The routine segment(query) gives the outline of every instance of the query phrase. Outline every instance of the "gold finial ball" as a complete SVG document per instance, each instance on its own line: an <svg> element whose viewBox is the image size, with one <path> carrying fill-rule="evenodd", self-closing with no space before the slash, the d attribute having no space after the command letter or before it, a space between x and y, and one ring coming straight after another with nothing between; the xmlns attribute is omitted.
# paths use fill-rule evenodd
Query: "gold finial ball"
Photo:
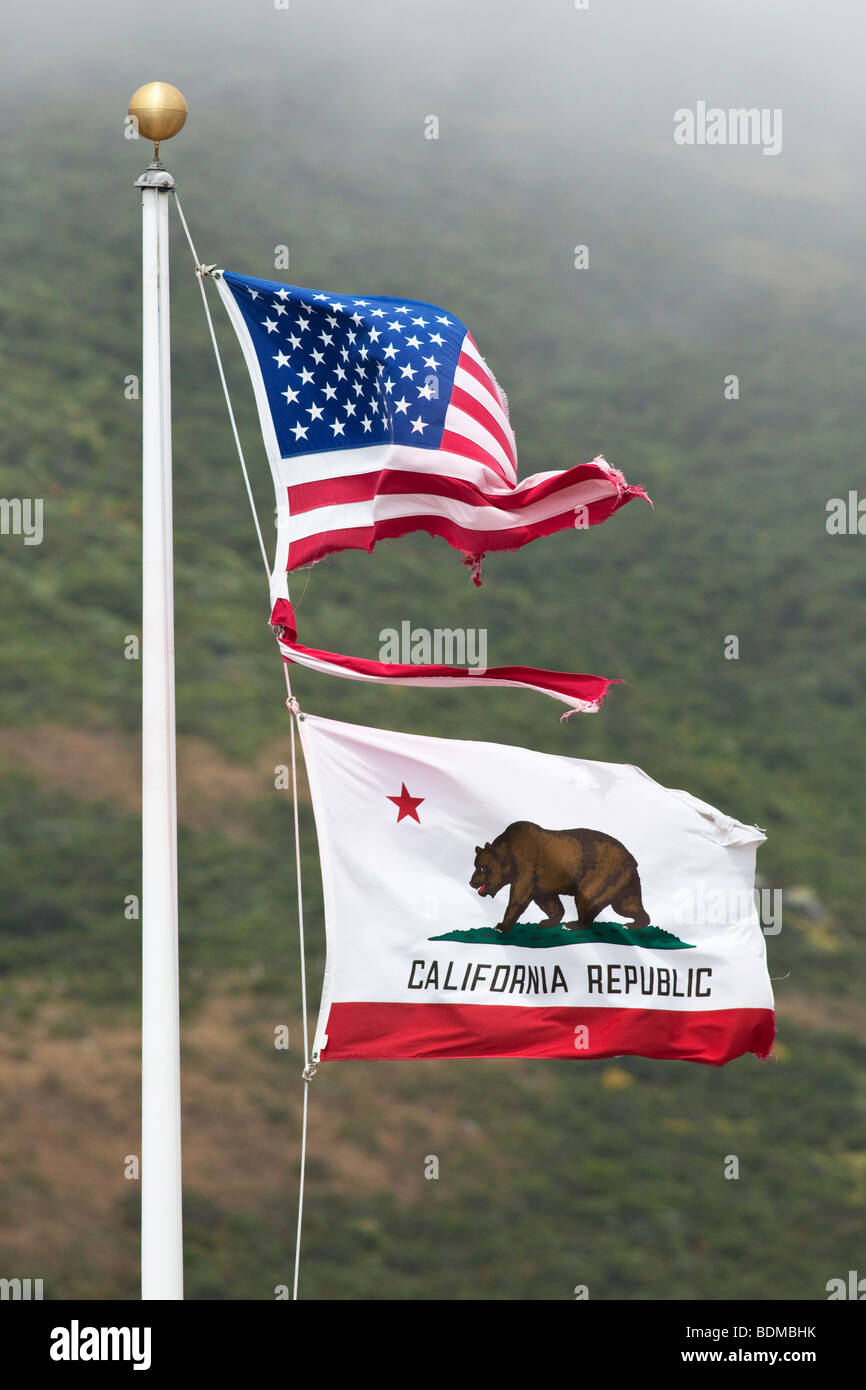
<svg viewBox="0 0 866 1390"><path fill-rule="evenodd" d="M139 87L129 101L129 114L136 118L140 135L156 144L177 134L182 128L186 120L188 110L186 102L181 92L171 84L160 82L152 82Z"/></svg>

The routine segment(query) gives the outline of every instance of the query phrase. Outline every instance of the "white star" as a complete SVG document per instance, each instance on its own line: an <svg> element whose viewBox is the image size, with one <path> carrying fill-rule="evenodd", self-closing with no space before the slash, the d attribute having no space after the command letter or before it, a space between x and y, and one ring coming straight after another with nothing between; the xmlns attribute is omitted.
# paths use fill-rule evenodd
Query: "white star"
<svg viewBox="0 0 866 1390"><path fill-rule="evenodd" d="M411 422L412 426L412 432L422 433L425 427L427 422L423 422L420 414L415 420Z"/></svg>
<svg viewBox="0 0 866 1390"><path fill-rule="evenodd" d="M397 320L388 323L389 329L396 331L402 331L403 325Z"/></svg>
<svg viewBox="0 0 866 1390"><path fill-rule="evenodd" d="M380 334L378 330L374 327L372 327L369 332L370 339L372 342L376 342L379 340Z"/></svg>
<svg viewBox="0 0 866 1390"><path fill-rule="evenodd" d="M365 417L362 422L365 433L370 432L372 425L372 421Z"/></svg>
<svg viewBox="0 0 866 1390"><path fill-rule="evenodd" d="M397 314L406 314L409 312L408 307L404 305L405 306L400 306L393 311Z"/></svg>
<svg viewBox="0 0 866 1390"><path fill-rule="evenodd" d="M352 402L347 402L342 408L347 412L347 416L355 414L356 404Z"/></svg>
<svg viewBox="0 0 866 1390"><path fill-rule="evenodd" d="M331 344L333 340L333 334L328 334L323 331L319 336L319 340L323 342L327 346Z"/></svg>
<svg viewBox="0 0 866 1390"><path fill-rule="evenodd" d="M336 388L335 388L329 384L324 387L324 393L326 400L333 398L336 394Z"/></svg>
<svg viewBox="0 0 866 1390"><path fill-rule="evenodd" d="M345 427L343 423L335 420L330 426L334 432L334 438L338 435L343 435Z"/></svg>
<svg viewBox="0 0 866 1390"><path fill-rule="evenodd" d="M255 300L259 297L259 292L254 290L250 288L249 293L252 299Z"/></svg>
<svg viewBox="0 0 866 1390"><path fill-rule="evenodd" d="M338 323L338 318L334 315L327 315L326 318L327 323L332 327L336 327Z"/></svg>
<svg viewBox="0 0 866 1390"><path fill-rule="evenodd" d="M412 337L406 339L406 344L416 349L420 348L421 344L419 339L413 335Z"/></svg>
<svg viewBox="0 0 866 1390"><path fill-rule="evenodd" d="M330 306L333 312L338 313L344 311L344 305L339 302L331 304Z"/></svg>
<svg viewBox="0 0 866 1390"><path fill-rule="evenodd" d="M303 427L298 423L293 428L291 432L293 432L295 436L296 442L302 438L306 439L308 427Z"/></svg>
<svg viewBox="0 0 866 1390"><path fill-rule="evenodd" d="M436 321L443 324L443 325L450 326L451 322L447 317L448 316L436 316Z"/></svg>
<svg viewBox="0 0 866 1390"><path fill-rule="evenodd" d="M309 354L317 365L320 365L324 360L324 354L315 349Z"/></svg>
<svg viewBox="0 0 866 1390"><path fill-rule="evenodd" d="M418 326L422 327L427 326L427 321L420 317L416 317L412 319L412 323Z"/></svg>
<svg viewBox="0 0 866 1390"><path fill-rule="evenodd" d="M268 334L276 330L278 325L276 320L267 319L262 321L262 325L266 327Z"/></svg>
<svg viewBox="0 0 866 1390"><path fill-rule="evenodd" d="M432 356L423 359L426 366L435 371L439 367L440 363Z"/></svg>
<svg viewBox="0 0 866 1390"><path fill-rule="evenodd" d="M356 299L352 302L357 306L361 307L365 307L368 305L368 301L361 299Z"/></svg>
<svg viewBox="0 0 866 1390"><path fill-rule="evenodd" d="M287 311L284 305L275 303L272 307L273 307L278 316L287 313Z"/></svg>
<svg viewBox="0 0 866 1390"><path fill-rule="evenodd" d="M277 293L277 297L284 301L290 297L288 292L283 286Z"/></svg>
<svg viewBox="0 0 866 1390"><path fill-rule="evenodd" d="M289 387L285 391L281 392L286 398L286 404L290 405L298 399L298 392Z"/></svg>
<svg viewBox="0 0 866 1390"><path fill-rule="evenodd" d="M411 365L407 365L400 368L402 377L412 379L417 371Z"/></svg>
<svg viewBox="0 0 866 1390"><path fill-rule="evenodd" d="M403 396L399 401L395 402L394 408L397 413L406 413L410 403Z"/></svg>
<svg viewBox="0 0 866 1390"><path fill-rule="evenodd" d="M351 316L351 320L355 323L356 327L361 325L363 322L363 318L356 313Z"/></svg>
<svg viewBox="0 0 866 1390"><path fill-rule="evenodd" d="M288 336L288 340L295 349L301 346L301 338L293 334Z"/></svg>
<svg viewBox="0 0 866 1390"><path fill-rule="evenodd" d="M418 388L419 397L423 397L428 400L432 399L434 394L433 386L426 384L424 386Z"/></svg>
<svg viewBox="0 0 866 1390"><path fill-rule="evenodd" d="M277 362L278 369L289 365L289 357L284 354L280 351L273 359Z"/></svg>
<svg viewBox="0 0 866 1390"><path fill-rule="evenodd" d="M300 327L302 332L308 330L310 323L310 319L308 318L299 317L297 321L297 326Z"/></svg>
<svg viewBox="0 0 866 1390"><path fill-rule="evenodd" d="M371 317L384 318L384 311L380 307L371 311Z"/></svg>
<svg viewBox="0 0 866 1390"><path fill-rule="evenodd" d="M358 396L363 394L363 384L357 381L351 385L357 397Z"/></svg>
<svg viewBox="0 0 866 1390"><path fill-rule="evenodd" d="M393 390L394 383L390 378L385 381L385 389L386 393L390 395Z"/></svg>
<svg viewBox="0 0 866 1390"><path fill-rule="evenodd" d="M445 340L437 333L433 335L429 335L430 341L442 346L445 344Z"/></svg>
<svg viewBox="0 0 866 1390"><path fill-rule="evenodd" d="M302 384L308 384L314 381L314 375L305 368L303 368L300 373Z"/></svg>
<svg viewBox="0 0 866 1390"><path fill-rule="evenodd" d="M312 406L307 408L307 413L311 414L311 423L323 417L323 409L314 403Z"/></svg>
<svg viewBox="0 0 866 1390"><path fill-rule="evenodd" d="M327 300L327 295L323 293L317 293L314 297L315 300Z"/></svg>
<svg viewBox="0 0 866 1390"><path fill-rule="evenodd" d="M390 342L385 349L383 354L385 358L392 359L397 355L396 349L394 347Z"/></svg>

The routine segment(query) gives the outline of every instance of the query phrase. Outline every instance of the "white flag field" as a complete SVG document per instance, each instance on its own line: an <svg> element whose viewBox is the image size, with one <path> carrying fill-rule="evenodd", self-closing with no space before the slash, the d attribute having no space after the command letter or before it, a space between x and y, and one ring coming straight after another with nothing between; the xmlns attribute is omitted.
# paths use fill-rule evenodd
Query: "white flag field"
<svg viewBox="0 0 866 1390"><path fill-rule="evenodd" d="M682 791L666 789L637 767L571 758L485 742L461 741L393 732L303 715L299 725L312 794L323 879L328 958L312 1060L479 1057L594 1058L630 1054L720 1065L747 1052L767 1057L774 1038L773 999L754 888L756 850L765 835Z"/></svg>

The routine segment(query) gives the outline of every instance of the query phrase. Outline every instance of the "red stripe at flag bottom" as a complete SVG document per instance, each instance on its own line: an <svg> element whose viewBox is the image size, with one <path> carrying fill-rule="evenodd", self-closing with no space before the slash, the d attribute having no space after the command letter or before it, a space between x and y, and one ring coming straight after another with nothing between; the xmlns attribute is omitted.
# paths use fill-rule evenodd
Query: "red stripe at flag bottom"
<svg viewBox="0 0 866 1390"><path fill-rule="evenodd" d="M542 1059L586 1059L633 1055L662 1060L684 1060L720 1066L749 1052L763 1059L769 1055L775 1035L774 1011L764 1008L738 1008L703 1011L541 1006L519 1006L430 1003L343 1002L331 1005L326 1027L327 1043L321 1053L321 1060L352 1059L404 1060L487 1057L520 1057Z"/></svg>

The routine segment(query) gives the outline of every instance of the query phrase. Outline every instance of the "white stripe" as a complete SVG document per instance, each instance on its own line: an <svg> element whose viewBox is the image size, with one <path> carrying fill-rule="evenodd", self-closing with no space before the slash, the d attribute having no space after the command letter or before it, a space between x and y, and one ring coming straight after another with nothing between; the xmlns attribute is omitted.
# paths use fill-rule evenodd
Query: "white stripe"
<svg viewBox="0 0 866 1390"><path fill-rule="evenodd" d="M497 398L479 382L477 378L462 368L458 367L455 373L454 386L459 387L478 401L500 425L504 433L513 440L513 433L507 416Z"/></svg>
<svg viewBox="0 0 866 1390"><path fill-rule="evenodd" d="M489 376L491 375L490 370L485 360L472 341L467 333L461 346L461 352L470 358Z"/></svg>
<svg viewBox="0 0 866 1390"><path fill-rule="evenodd" d="M502 531L532 524L616 494L615 485L599 480L589 480L566 488L517 511L505 511L494 506L467 504L448 497L418 493L383 495L368 500L322 507L291 517L286 524L290 540L296 541L320 534L361 527L369 527L386 520L412 517L443 516L468 531Z"/></svg>
<svg viewBox="0 0 866 1390"><path fill-rule="evenodd" d="M461 352L464 353L476 363L489 381L491 388L505 415L506 421L508 421L508 412L507 399L505 394L488 365L477 349L470 341L468 333L462 345ZM508 423L508 432L513 434L509 421Z"/></svg>
<svg viewBox="0 0 866 1390"><path fill-rule="evenodd" d="M508 455L494 435L485 427L451 401L446 412L444 427L446 431L451 431L477 444L500 463L508 479L515 479L514 467Z"/></svg>
<svg viewBox="0 0 866 1390"><path fill-rule="evenodd" d="M361 448L288 457L279 460L275 472L281 488L367 474L385 469L392 469L425 475L448 476L471 483L486 492L494 490L509 494L513 491L491 465L479 463L445 451L413 448L405 445L382 444Z"/></svg>
<svg viewBox="0 0 866 1390"><path fill-rule="evenodd" d="M461 388L484 408L498 424L503 434L508 441L516 461L517 457L516 442L507 417L502 409L477 380L459 368L455 376L455 387ZM508 461L508 475L515 483L517 479L516 465ZM457 408L452 401L449 405L449 411ZM449 428L446 414L445 428Z"/></svg>
<svg viewBox="0 0 866 1390"><path fill-rule="evenodd" d="M386 469L448 477L472 483L486 493L499 493L504 498L517 495L549 479L561 477L569 470L547 470L531 475L513 486L503 481L502 476L491 467L445 450L437 451L417 449L404 445L381 444L366 447L282 458L278 460L274 472L278 496L285 498L285 487L363 475ZM610 471L610 466L593 459L593 463ZM615 485L612 480L609 486L615 491Z"/></svg>

